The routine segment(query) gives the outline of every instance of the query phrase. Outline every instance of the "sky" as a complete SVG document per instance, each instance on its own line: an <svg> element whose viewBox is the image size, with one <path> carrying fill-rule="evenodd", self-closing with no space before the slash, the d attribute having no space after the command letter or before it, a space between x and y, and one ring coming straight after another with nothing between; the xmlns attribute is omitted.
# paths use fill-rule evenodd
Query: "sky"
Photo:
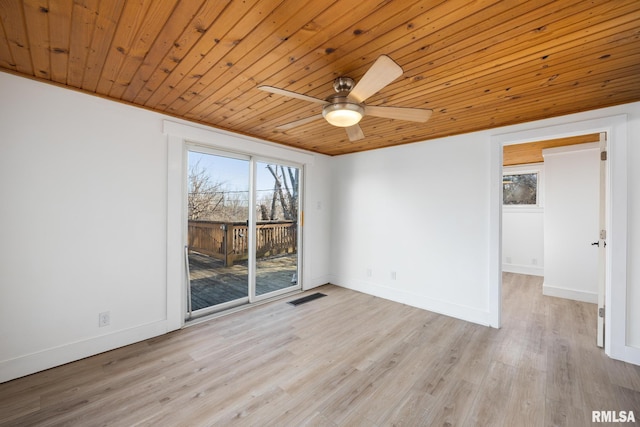
<svg viewBox="0 0 640 427"><path fill-rule="evenodd" d="M209 174L213 182L223 182L227 190L232 191L248 191L249 183L249 161L246 160L190 151L188 153L188 162L189 168L198 161L201 168L205 169ZM257 162L257 183L258 197L265 192L272 192L274 185L274 181L273 177L266 167L266 163L261 162Z"/></svg>

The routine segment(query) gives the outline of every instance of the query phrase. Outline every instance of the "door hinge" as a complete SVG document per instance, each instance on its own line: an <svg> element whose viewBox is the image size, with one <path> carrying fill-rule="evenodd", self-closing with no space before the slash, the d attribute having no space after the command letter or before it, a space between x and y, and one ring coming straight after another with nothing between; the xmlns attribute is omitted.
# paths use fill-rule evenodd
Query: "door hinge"
<svg viewBox="0 0 640 427"><path fill-rule="evenodd" d="M600 156L602 161L606 161L607 159L607 151L601 151Z"/></svg>
<svg viewBox="0 0 640 427"><path fill-rule="evenodd" d="M606 317L605 316L605 309L606 308L602 307L598 309L598 316L602 318Z"/></svg>
<svg viewBox="0 0 640 427"><path fill-rule="evenodd" d="M605 240L606 238L606 230L601 230L600 233L600 239Z"/></svg>

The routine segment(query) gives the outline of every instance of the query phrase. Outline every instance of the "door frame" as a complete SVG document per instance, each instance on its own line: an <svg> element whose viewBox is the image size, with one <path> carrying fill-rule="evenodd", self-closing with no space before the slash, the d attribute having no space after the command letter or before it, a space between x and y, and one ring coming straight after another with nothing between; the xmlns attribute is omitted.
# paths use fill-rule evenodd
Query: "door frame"
<svg viewBox="0 0 640 427"><path fill-rule="evenodd" d="M186 189L188 184L188 152L195 152L215 156L247 161L248 165L248 214L247 219L248 241L247 284L247 296L235 300L229 301L199 310L198 316L194 317L187 316L188 310L186 300L184 316L186 322L215 313L219 313L232 308L265 300L302 289L303 282L302 277L302 267L301 257L302 251L301 209L303 196L302 186L304 182L304 169L302 165L289 161L218 149L218 148L203 144L186 141L183 145L183 154L186 164L183 175ZM294 167L299 170L298 193L298 204L296 262L298 281L295 287L291 286L257 296L257 246L257 217L256 213L257 195L257 165L259 163L276 164L288 167ZM185 210L183 225L183 246L187 245L188 239L188 226L187 215L188 189L184 192L182 204ZM187 277L184 288L185 300L189 298L189 282Z"/></svg>
<svg viewBox="0 0 640 427"><path fill-rule="evenodd" d="M640 359L640 353L634 348L626 345L626 327L627 311L626 300L627 278L627 150L628 143L626 114L571 122L571 116L546 120L547 126L531 127L518 131L491 135L490 140L491 148L490 195L491 199L490 230L490 290L489 301L491 326L500 327L502 291L501 267L502 259L502 188L501 184L502 168L502 147L505 145L603 132L607 134L609 155L609 163L607 173L607 259L611 261L607 264L605 297L609 307L605 312L605 353L613 358L637 364Z"/></svg>
<svg viewBox="0 0 640 427"><path fill-rule="evenodd" d="M605 133L599 133L599 154L600 158L599 165L598 220L598 278L597 307L598 311L597 318L597 332L596 336L597 346L603 348L605 343L604 316L600 316L600 309L605 310L606 302L605 298L607 277L606 272L607 259L606 242L607 224L606 220L609 213L607 207L607 196L608 190L607 186L608 172L608 162L607 158L608 152L608 135Z"/></svg>

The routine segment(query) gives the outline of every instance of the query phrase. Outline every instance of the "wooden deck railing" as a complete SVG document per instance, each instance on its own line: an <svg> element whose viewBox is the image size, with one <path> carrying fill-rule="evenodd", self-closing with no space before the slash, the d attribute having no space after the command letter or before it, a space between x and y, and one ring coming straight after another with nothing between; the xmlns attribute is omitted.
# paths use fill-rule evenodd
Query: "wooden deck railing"
<svg viewBox="0 0 640 427"><path fill-rule="evenodd" d="M188 241L189 249L224 261L225 266L231 266L236 261L248 258L248 228L246 222L232 222L189 220L188 225ZM256 232L256 249L257 259L285 253L295 253L297 246L297 224L292 221L258 221Z"/></svg>

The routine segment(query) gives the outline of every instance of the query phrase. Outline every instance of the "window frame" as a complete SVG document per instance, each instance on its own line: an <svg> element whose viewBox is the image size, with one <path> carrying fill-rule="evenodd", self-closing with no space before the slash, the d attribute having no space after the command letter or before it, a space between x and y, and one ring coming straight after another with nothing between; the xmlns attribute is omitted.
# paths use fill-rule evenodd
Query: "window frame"
<svg viewBox="0 0 640 427"><path fill-rule="evenodd" d="M504 195L502 195L502 206L504 210L523 211L527 210L532 211L542 210L544 207L544 163L537 163L531 164L509 166L503 166L502 177L503 181L506 176L514 175L537 174L536 195L536 204L504 204ZM504 189L504 185L500 188Z"/></svg>

